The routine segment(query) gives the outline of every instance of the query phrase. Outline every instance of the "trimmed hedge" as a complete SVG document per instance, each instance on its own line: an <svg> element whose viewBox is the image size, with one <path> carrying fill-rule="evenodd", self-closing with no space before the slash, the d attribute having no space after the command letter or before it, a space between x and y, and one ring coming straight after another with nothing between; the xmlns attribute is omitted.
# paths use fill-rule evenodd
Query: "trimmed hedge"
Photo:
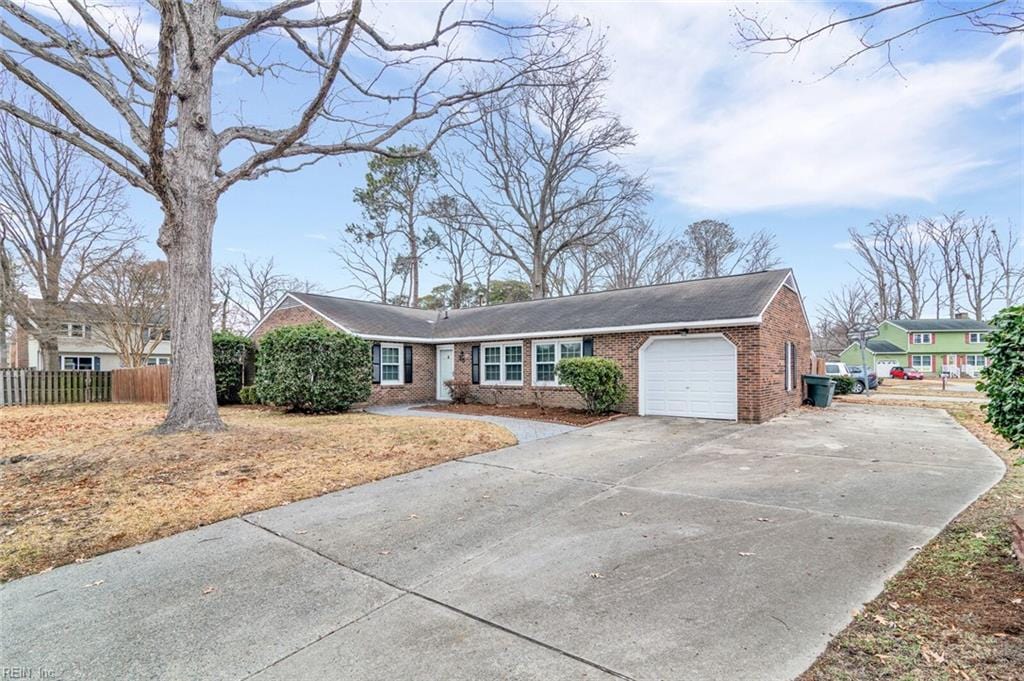
<svg viewBox="0 0 1024 681"><path fill-rule="evenodd" d="M240 403L239 393L243 384L243 376L246 363L252 361L254 346L252 340L246 337L235 334L229 331L218 331L213 334L213 353L217 400L220 405Z"/></svg>
<svg viewBox="0 0 1024 681"><path fill-rule="evenodd" d="M627 393L623 380L623 373L619 364L611 359L588 356L561 360L556 366L556 374L560 382L573 388L584 400L588 412L594 414L607 413L624 400Z"/></svg>
<svg viewBox="0 0 1024 681"><path fill-rule="evenodd" d="M831 378L836 384L834 394L839 395L843 395L852 393L855 381L854 377L843 375L830 376Z"/></svg>
<svg viewBox="0 0 1024 681"><path fill-rule="evenodd" d="M977 384L978 390L986 393L990 401L984 407L986 418L994 430L1010 442L1013 449L1024 448L1024 306L1012 306L1004 309L996 315L991 324L995 329L986 336L986 356L992 362L981 371L981 379Z"/></svg>
<svg viewBox="0 0 1024 681"><path fill-rule="evenodd" d="M262 403L286 407L292 410L316 413L346 411L352 404L368 400L371 393L372 370L371 347L369 343L355 336L328 328L319 322L305 325L282 327L266 333L260 340L255 383L257 395Z"/></svg>

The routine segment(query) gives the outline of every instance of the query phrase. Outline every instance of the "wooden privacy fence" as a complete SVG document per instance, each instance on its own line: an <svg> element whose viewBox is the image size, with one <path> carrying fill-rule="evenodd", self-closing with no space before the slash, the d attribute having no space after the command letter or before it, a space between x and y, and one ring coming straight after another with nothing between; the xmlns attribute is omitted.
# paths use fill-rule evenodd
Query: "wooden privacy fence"
<svg viewBox="0 0 1024 681"><path fill-rule="evenodd" d="M115 369L112 373L112 402L135 402L168 403L170 393L170 365L159 365L134 368Z"/></svg>
<svg viewBox="0 0 1024 681"><path fill-rule="evenodd" d="M0 406L78 403L85 402L106 402L111 400L111 371L45 371L29 369L0 369Z"/></svg>

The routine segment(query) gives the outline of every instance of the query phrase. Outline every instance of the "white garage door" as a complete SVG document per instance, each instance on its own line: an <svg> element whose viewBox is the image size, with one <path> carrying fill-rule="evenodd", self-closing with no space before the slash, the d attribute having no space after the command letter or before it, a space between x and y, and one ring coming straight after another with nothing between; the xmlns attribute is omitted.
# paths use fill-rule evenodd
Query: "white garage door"
<svg viewBox="0 0 1024 681"><path fill-rule="evenodd" d="M641 402L641 414L736 420L737 416L737 371L735 346L724 337L671 337L654 340L642 349Z"/></svg>

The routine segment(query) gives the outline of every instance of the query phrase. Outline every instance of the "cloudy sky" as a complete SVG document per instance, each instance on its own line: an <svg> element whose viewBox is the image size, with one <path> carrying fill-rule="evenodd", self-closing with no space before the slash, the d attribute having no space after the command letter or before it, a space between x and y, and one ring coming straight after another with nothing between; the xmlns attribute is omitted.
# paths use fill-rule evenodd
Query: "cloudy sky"
<svg viewBox="0 0 1024 681"><path fill-rule="evenodd" d="M857 35L842 30L792 56L763 56L738 48L733 2L635 2L561 3L559 12L583 16L606 35L614 73L608 91L609 107L637 132L637 145L623 159L634 171L647 173L656 195L651 210L662 230L677 231L693 220L709 217L730 221L743 235L765 227L778 235L784 264L794 267L812 312L830 286L855 278L845 233L891 211L924 217L961 209L1021 229L1024 219L1024 45L1020 36L1004 39L943 25L907 38L892 55L898 71L883 66L884 55L870 53L839 73L824 77L849 51ZM273 256L284 270L345 294L349 280L329 251L340 228L359 217L350 200L365 171L365 158L354 157L238 186L221 200L214 255L220 261ZM744 11L767 13L776 26L804 27L827 15L836 3L775 2L741 6ZM429 4L404 2L375 7L393 34L413 40L431 27ZM153 201L141 194L132 200L140 221L154 234L160 218ZM280 108L283 103L254 91L247 93L247 106ZM527 12L539 6L502 4L499 11ZM839 11L856 11L851 3Z"/></svg>

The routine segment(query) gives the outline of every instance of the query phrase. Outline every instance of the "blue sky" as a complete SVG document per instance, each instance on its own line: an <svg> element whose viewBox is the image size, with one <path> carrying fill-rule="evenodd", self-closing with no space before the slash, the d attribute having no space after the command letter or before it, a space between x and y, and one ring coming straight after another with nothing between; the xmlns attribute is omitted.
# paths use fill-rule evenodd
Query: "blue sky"
<svg viewBox="0 0 1024 681"><path fill-rule="evenodd" d="M850 251L843 248L847 231L891 211L926 217L960 209L1020 228L1024 223L1024 52L1021 37L1001 38L941 26L908 39L894 56L901 73L879 68L881 55L866 55L851 67L822 80L821 76L853 46L854 32L842 31L804 50L799 56L766 57L737 49L731 14L734 3L563 3L561 13L587 16L593 26L606 29L613 74L608 93L609 107L638 132L638 144L622 159L633 171L647 173L656 194L650 211L662 229L676 232L692 221L708 217L730 221L742 235L766 228L777 234L783 263L794 268L812 314L828 289L855 279ZM343 226L359 217L350 199L365 170L366 158L355 156L325 161L304 171L237 185L221 200L214 249L217 263L273 256L283 271L345 294L350 281L329 250ZM427 3L394 3L374 6L393 35L410 39L421 36L433 7ZM832 3L796 2L759 5L779 25L801 26L826 15ZM282 116L298 103L233 82L249 105ZM154 202L142 194L132 194L132 206L139 223L154 237L161 218ZM428 269L424 292L434 283Z"/></svg>

